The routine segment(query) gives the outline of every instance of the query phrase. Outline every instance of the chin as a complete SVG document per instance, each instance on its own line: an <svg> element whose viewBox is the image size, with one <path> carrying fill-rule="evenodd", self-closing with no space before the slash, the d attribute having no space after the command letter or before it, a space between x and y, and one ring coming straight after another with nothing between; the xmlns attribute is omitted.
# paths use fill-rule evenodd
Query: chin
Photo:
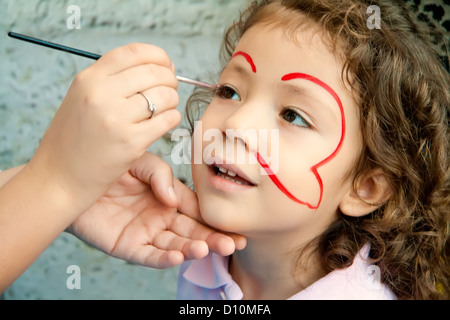
<svg viewBox="0 0 450 320"><path fill-rule="evenodd" d="M235 216L236 212L236 209L230 209L228 212L224 206L214 205L210 203L202 205L200 200L200 210L202 219L210 226L221 231L235 233L240 233L239 229L242 229L243 222Z"/></svg>

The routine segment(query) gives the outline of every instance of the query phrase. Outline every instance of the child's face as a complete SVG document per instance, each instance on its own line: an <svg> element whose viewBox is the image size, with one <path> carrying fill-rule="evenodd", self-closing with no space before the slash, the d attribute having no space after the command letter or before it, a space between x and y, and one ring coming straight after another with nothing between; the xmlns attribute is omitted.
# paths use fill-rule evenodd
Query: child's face
<svg viewBox="0 0 450 320"><path fill-rule="evenodd" d="M305 240L318 235L335 219L341 199L351 191L351 180L347 176L362 150L357 107L341 79L342 63L338 61L318 35L311 31L299 32L297 42L288 37L281 28L272 28L256 25L247 31L239 42L234 56L224 70L219 81L220 88L201 119L201 125L196 128L195 136L202 135L203 162L192 166L193 181L198 195L202 216L208 224L222 230L252 236L282 233L287 236L301 232ZM220 148L211 148L212 141L205 138L204 133L210 129L218 129L224 137ZM276 174L276 178L263 174L262 163L256 160L257 151ZM208 165L204 162L221 159L233 165ZM217 166L230 170L231 176L221 172ZM199 151L194 144L193 154ZM236 178L234 172L245 179ZM258 139L251 139L252 132ZM227 150L226 144L233 147Z"/></svg>

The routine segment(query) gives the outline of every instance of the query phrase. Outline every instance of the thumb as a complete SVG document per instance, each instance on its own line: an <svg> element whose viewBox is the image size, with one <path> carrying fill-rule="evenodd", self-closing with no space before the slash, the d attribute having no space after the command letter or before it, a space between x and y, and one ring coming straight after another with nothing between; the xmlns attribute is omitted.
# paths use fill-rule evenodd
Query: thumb
<svg viewBox="0 0 450 320"><path fill-rule="evenodd" d="M174 178L173 183L174 181L174 187L177 199L178 199L178 211L190 217L199 222L203 222L201 217L198 203L198 199L196 193L189 188L180 181Z"/></svg>
<svg viewBox="0 0 450 320"><path fill-rule="evenodd" d="M150 186L156 198L164 204L170 207L177 207L178 201L174 189L173 180L174 182L173 171L169 164L157 156L146 151L133 165L130 170L130 174Z"/></svg>

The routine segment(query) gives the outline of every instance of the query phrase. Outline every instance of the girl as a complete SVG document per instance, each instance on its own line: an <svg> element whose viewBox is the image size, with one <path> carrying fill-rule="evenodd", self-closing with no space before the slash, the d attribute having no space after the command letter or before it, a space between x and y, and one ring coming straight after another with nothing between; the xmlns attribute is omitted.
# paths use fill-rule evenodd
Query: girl
<svg viewBox="0 0 450 320"><path fill-rule="evenodd" d="M198 151L193 145L193 154L200 151L204 161L192 165L193 182L198 196L202 218L210 225L221 230L246 235L248 242L245 249L225 258L212 254L201 260L183 263L179 273L178 298L187 299L444 299L449 297L448 230L448 137L449 77L430 48L427 36L411 19L405 6L390 1L337 0L267 0L253 3L227 32L222 52L225 64L215 92L194 133L203 136L205 131L215 128L224 138L222 148L208 149L209 141L203 141ZM260 143L241 132L259 132L277 130L279 137L271 136L270 146L277 146L279 163L275 171L274 152L269 160L260 150ZM368 29L366 9L374 3L381 9L381 29ZM189 101L198 105L207 100L206 93L199 92ZM236 151L245 152L246 162L236 161Z"/></svg>

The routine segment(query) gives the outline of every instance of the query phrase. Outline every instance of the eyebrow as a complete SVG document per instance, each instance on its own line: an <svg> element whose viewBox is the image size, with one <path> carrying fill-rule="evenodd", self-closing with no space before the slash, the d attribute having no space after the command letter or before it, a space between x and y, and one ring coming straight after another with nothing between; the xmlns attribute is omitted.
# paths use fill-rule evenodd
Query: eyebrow
<svg viewBox="0 0 450 320"><path fill-rule="evenodd" d="M289 81L297 79L304 79L312 82L320 86L328 92L334 99L337 103L339 107L342 117L343 119L344 117L344 113L343 106L341 100L336 92L328 85L326 83L315 77L304 73L291 73L285 75L280 79L283 81Z"/></svg>
<svg viewBox="0 0 450 320"><path fill-rule="evenodd" d="M296 96L305 96L309 98L307 99L313 99L315 102L320 104L320 105L324 107L319 109L321 109L325 108L326 109L330 111L326 113L332 115L338 122L340 119L340 114L336 109L334 106L330 105L330 103L325 103L322 98L317 98L316 95L312 94L309 89L303 86L294 84L287 83L282 85L282 88L285 88L289 94ZM311 118L316 118L311 114L310 114Z"/></svg>
<svg viewBox="0 0 450 320"><path fill-rule="evenodd" d="M342 127L345 127L345 117L343 105L340 98L336 92L328 85L326 83L315 77L304 73L291 73L285 75L280 79L283 81L289 81L297 79L304 79L312 82L320 86L328 92L334 99L337 103L340 111L342 124Z"/></svg>
<svg viewBox="0 0 450 320"><path fill-rule="evenodd" d="M238 56L243 56L250 65L253 72L254 73L258 72L257 71L256 67L251 56L248 54L242 51L238 51L233 55L231 59L232 59Z"/></svg>

